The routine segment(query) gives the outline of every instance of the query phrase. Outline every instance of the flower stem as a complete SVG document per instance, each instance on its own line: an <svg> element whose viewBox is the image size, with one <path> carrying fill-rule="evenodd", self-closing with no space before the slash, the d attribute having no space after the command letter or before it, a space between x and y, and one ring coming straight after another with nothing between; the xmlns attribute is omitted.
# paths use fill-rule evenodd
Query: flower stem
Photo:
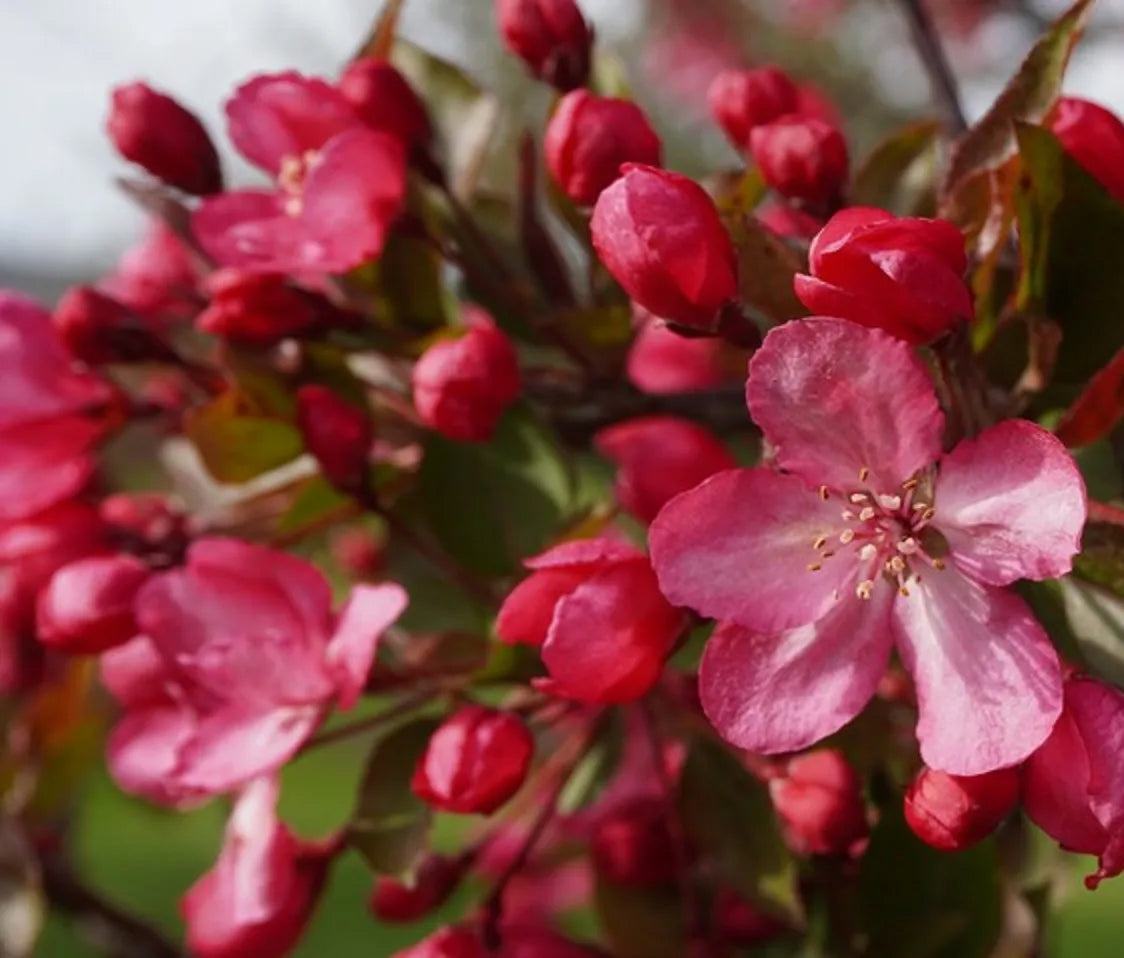
<svg viewBox="0 0 1124 958"><path fill-rule="evenodd" d="M929 77L934 93L944 112L952 134L957 136L963 133L968 126L960 99L958 85L949 63L934 22L923 0L899 0L908 22L913 43Z"/></svg>
<svg viewBox="0 0 1124 958"><path fill-rule="evenodd" d="M406 697L381 712L353 722L330 729L313 737L306 742L302 749L304 751L352 737L381 727L423 706L433 699L437 693L433 690L425 690Z"/></svg>

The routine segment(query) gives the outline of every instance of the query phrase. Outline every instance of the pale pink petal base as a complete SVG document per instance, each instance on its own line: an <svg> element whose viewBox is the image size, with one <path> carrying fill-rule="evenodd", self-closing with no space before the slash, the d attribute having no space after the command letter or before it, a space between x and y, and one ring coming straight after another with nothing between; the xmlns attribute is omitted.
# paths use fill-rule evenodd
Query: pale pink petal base
<svg viewBox="0 0 1124 958"><path fill-rule="evenodd" d="M888 587L876 588L870 600L859 599L852 593L840 600L830 612L814 623L777 635L762 635L730 623L720 623L706 646L699 673L699 692L705 713L722 736L739 747L765 754L801 750L838 730L860 712L873 695L889 661L892 639L889 616L894 592Z"/></svg>
<svg viewBox="0 0 1124 958"><path fill-rule="evenodd" d="M927 572L922 580L909 582L909 595L895 599L892 621L899 653L916 684L919 712L917 732L925 764L953 775L975 775L1021 762L1048 737L1062 707L1062 683L1058 657L1040 624L1020 598L1008 591L975 583L951 569Z"/></svg>

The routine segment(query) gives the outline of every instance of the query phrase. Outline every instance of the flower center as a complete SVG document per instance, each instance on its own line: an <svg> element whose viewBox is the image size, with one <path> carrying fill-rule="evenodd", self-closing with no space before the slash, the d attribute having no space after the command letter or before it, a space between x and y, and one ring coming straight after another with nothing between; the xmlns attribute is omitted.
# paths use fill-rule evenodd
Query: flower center
<svg viewBox="0 0 1124 958"><path fill-rule="evenodd" d="M809 571L819 571L827 561L858 561L861 570L854 594L861 599L869 599L880 577L893 585L902 596L909 596L907 584L911 579L921 580L921 568L927 565L938 571L945 569L943 539L930 525L934 516L932 475L914 476L892 493L877 493L866 487L870 472L865 466L859 473L859 487L843 493L820 486L819 494L826 502L834 497L842 497L841 526L828 535L821 535L811 544L817 559L806 566Z"/></svg>
<svg viewBox="0 0 1124 958"><path fill-rule="evenodd" d="M277 183L283 193L287 194L283 204L286 214L295 217L301 215L303 184L307 174L319 157L318 151L309 150L300 155L290 155L283 158L277 175Z"/></svg>

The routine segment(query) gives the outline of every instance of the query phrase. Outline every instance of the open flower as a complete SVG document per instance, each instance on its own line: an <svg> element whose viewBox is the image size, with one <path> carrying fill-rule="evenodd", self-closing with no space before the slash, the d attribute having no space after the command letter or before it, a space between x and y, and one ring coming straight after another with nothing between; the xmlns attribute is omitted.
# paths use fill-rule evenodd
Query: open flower
<svg viewBox="0 0 1124 958"><path fill-rule="evenodd" d="M226 107L230 137L243 156L275 177L276 189L231 191L207 198L192 216L192 228L204 250L222 265L271 272L345 272L380 254L388 232L404 201L407 153L403 142L390 134L365 127L346 97L334 85L289 72L254 78L237 90Z"/></svg>
<svg viewBox="0 0 1124 958"><path fill-rule="evenodd" d="M355 703L370 670L379 637L405 607L406 593L396 584L356 587L343 611L333 619L329 584L315 568L294 556L230 539L198 539L189 550L187 565L153 577L136 599L136 618L144 635L104 655L102 663L103 680L125 710L109 741L109 766L120 787L164 804L180 804L236 788L283 765L313 732L333 700L344 710Z"/></svg>
<svg viewBox="0 0 1124 958"><path fill-rule="evenodd" d="M670 601L722 620L708 644L700 670L700 696L711 722L732 743L759 752L798 751L838 729L857 714L874 693L894 646L917 686L921 756L932 767L955 775L974 775L1018 762L1043 742L1061 710L1059 661L1045 633L1021 599L1003 587L1020 578L1049 579L1069 571L1085 518L1084 487L1077 468L1059 441L1035 424L1015 419L998 424L941 456L944 419L925 370L906 343L837 318L812 318L772 330L750 364L748 407L774 451L776 467L724 471L668 503L651 528L651 551L661 587Z"/></svg>

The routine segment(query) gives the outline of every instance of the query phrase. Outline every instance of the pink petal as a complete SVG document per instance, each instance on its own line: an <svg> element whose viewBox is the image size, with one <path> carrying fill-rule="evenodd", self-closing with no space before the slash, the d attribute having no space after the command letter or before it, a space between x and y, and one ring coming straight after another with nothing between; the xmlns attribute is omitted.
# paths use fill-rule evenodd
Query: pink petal
<svg viewBox="0 0 1124 958"><path fill-rule="evenodd" d="M892 644L889 616L893 590L876 588L868 601L849 593L817 621L780 634L762 635L729 622L719 624L705 647L699 675L699 692L706 715L721 735L735 745L755 752L772 753L801 750L838 730L860 712L874 693L888 663Z"/></svg>
<svg viewBox="0 0 1124 958"><path fill-rule="evenodd" d="M166 703L169 697L164 685L172 675L167 663L146 636L138 636L123 645L106 651L99 658L101 681L121 706L132 709L148 705Z"/></svg>
<svg viewBox="0 0 1124 958"><path fill-rule="evenodd" d="M327 664L337 683L337 705L342 710L352 708L367 680L377 649L379 638L400 615L407 605L408 597L406 591L397 584L387 583L375 586L355 586L337 621L335 632L327 645Z"/></svg>
<svg viewBox="0 0 1124 958"><path fill-rule="evenodd" d="M311 735L321 719L321 710L313 705L260 712L247 712L231 709L216 711L202 719L181 751L176 777L186 788L210 794L229 791L260 775L272 773L286 763Z"/></svg>
<svg viewBox="0 0 1124 958"><path fill-rule="evenodd" d="M380 255L392 224L402 210L406 186L406 151L400 141L386 134L364 129L355 129L340 134L328 143L310 169L304 182L300 223L308 248L307 263L309 267L335 273L345 272Z"/></svg>
<svg viewBox="0 0 1124 958"><path fill-rule="evenodd" d="M923 581L911 580L908 597L899 597L894 604L894 633L900 656L915 681L919 710L917 733L924 762L931 767L955 775L976 775L1020 762L1047 738L1061 710L1062 688L1058 658L1046 634L1023 601L1013 593L977 583L951 569L927 572Z"/></svg>
<svg viewBox="0 0 1124 958"><path fill-rule="evenodd" d="M653 572L646 562L628 562L597 572L558 602L549 632L540 654L551 676L553 692L582 702L609 703L632 701L649 690L661 674L664 662L685 623L684 615L672 607L661 595Z"/></svg>
<svg viewBox="0 0 1124 958"><path fill-rule="evenodd" d="M305 77L293 71L278 74L256 76L238 88L225 107L230 139L241 154L256 165L276 175L286 157L302 159L306 152L319 150L330 138L359 122L350 104L335 87L320 79Z"/></svg>
<svg viewBox="0 0 1124 958"><path fill-rule="evenodd" d="M809 256L813 269L817 270L820 257L833 252L851 239L854 232L881 222L891 222L895 219L888 211L875 207L847 207L831 217L812 241L809 250Z"/></svg>
<svg viewBox="0 0 1124 958"><path fill-rule="evenodd" d="M1064 710L1049 737L1027 760L1023 769L1023 806L1030 819L1064 848L1076 852L1099 854L1107 843L1107 830L1092 812L1088 791L1091 774L1090 759L1085 741L1071 715Z"/></svg>
<svg viewBox="0 0 1124 958"><path fill-rule="evenodd" d="M285 272L305 267L305 242L302 229L295 218L286 212L286 197L278 193L246 190L228 192L205 198L192 215L191 224L193 233L206 253L221 265L262 272Z"/></svg>
<svg viewBox="0 0 1124 958"><path fill-rule="evenodd" d="M833 593L851 594L850 584L860 569L846 554L823 561L814 545L836 539L842 526L840 500L824 501L797 477L762 468L721 472L669 502L650 527L651 556L663 592L673 604L690 607L705 616L726 620L763 633L775 633L813 622L827 613L835 603Z"/></svg>
<svg viewBox="0 0 1124 958"><path fill-rule="evenodd" d="M78 420L72 420L73 429L40 429L41 440L34 442L22 441L14 429L0 435L0 520L20 519L37 513L76 494L84 487L94 468L94 462L86 452L91 438L101 432Z"/></svg>
<svg viewBox="0 0 1124 958"><path fill-rule="evenodd" d="M1073 556L1078 552L1087 509L1084 482L1070 454L1055 436L1026 420L1007 420L960 444L941 460L936 490L936 526L947 539L956 565L972 577L993 585L1003 585L1020 578L1049 579L1069 573Z"/></svg>
<svg viewBox="0 0 1124 958"><path fill-rule="evenodd" d="M190 710L169 702L160 705L129 711L116 724L107 742L107 761L110 772L118 786L125 791L164 805L180 805L207 795L209 790L187 788L175 775L181 752L194 734L196 721Z"/></svg>
<svg viewBox="0 0 1124 958"><path fill-rule="evenodd" d="M540 646L546 639L557 601L574 590L590 575L587 569L548 568L533 573L514 587L502 604L495 623L495 632L501 640L508 643L521 643Z"/></svg>
<svg viewBox="0 0 1124 958"><path fill-rule="evenodd" d="M938 458L944 422L927 372L908 345L882 332L837 319L814 317L772 329L750 363L747 399L751 414L776 451L778 465L805 478L808 483L845 491L867 486L877 493L893 494L903 481ZM860 473L869 477L860 483Z"/></svg>
<svg viewBox="0 0 1124 958"><path fill-rule="evenodd" d="M1110 685L1088 678L1077 678L1066 682L1065 709L1082 732L1090 770L1087 789L1091 810L1106 827L1124 829L1124 757L1124 692Z"/></svg>
<svg viewBox="0 0 1124 958"><path fill-rule="evenodd" d="M604 563L644 559L644 554L639 549L624 542L606 537L571 540L560 544L524 561L526 567L533 570L598 565Z"/></svg>

